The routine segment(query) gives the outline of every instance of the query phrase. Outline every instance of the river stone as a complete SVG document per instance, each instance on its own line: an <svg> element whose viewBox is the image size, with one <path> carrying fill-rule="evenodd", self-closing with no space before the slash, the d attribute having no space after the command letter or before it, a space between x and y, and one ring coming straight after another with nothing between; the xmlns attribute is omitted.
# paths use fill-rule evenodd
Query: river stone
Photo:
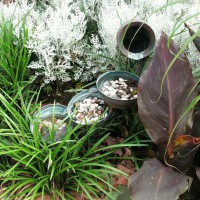
<svg viewBox="0 0 200 200"><path fill-rule="evenodd" d="M105 95L112 98L122 100L129 100L136 99L137 97L137 90L136 83L133 81L128 80L121 78L116 78L118 79L107 81L105 81L102 88L101 87L101 92Z"/></svg>
<svg viewBox="0 0 200 200"><path fill-rule="evenodd" d="M104 118L108 115L108 111L104 113L105 109L106 111L106 106L103 100L96 97L87 97L86 99L78 101L79 102L74 103L74 107L73 108L72 113L74 113L74 118L77 124L91 124L95 122L100 116L103 118ZM100 115L104 114L103 115L103 116Z"/></svg>

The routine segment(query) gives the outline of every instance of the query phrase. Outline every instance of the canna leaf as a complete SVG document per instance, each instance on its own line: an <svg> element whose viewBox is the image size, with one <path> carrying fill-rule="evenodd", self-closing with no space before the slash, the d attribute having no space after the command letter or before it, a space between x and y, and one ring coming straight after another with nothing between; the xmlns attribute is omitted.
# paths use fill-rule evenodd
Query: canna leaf
<svg viewBox="0 0 200 200"><path fill-rule="evenodd" d="M117 191L113 191L112 194L113 198L116 200L131 200L130 197L129 191L127 186L119 185L117 189ZM106 197L105 200L110 200L109 197Z"/></svg>
<svg viewBox="0 0 200 200"><path fill-rule="evenodd" d="M173 64L166 75L163 85L162 84L162 79L165 74L168 67L176 55L179 51L179 48L171 39L169 49L167 46L168 38L166 34L162 33L156 52L155 56L153 60L150 65L143 74L140 80L138 87L138 103L139 115L142 122L147 132L155 144L159 145L159 148L164 149L168 147L169 158L173 152L173 147L175 139L180 135L184 135L189 133L191 129L192 125L192 118L193 108L182 117L185 110L189 105L193 99L197 96L197 90L195 87L195 81L192 75L191 71L191 67L188 60L186 56L182 54ZM162 90L160 89L162 85ZM180 122L177 124L178 120Z"/></svg>
<svg viewBox="0 0 200 200"><path fill-rule="evenodd" d="M197 138L200 137L200 111L199 111L195 113L194 119L194 123L192 128L191 133L192 136Z"/></svg>
<svg viewBox="0 0 200 200"><path fill-rule="evenodd" d="M200 52L200 36L197 36L193 41L195 45L199 52ZM196 33L185 23L185 27L189 30L190 35L192 36Z"/></svg>
<svg viewBox="0 0 200 200"><path fill-rule="evenodd" d="M129 178L129 190L131 194L131 199L138 200L148 200L153 199L166 200L176 200L183 193L190 188L191 182L192 182L192 178L177 172L173 171L172 168L163 166L156 158L155 158L144 162L143 166L141 167L139 171L138 171Z"/></svg>
<svg viewBox="0 0 200 200"><path fill-rule="evenodd" d="M192 166L194 157L198 149L200 142L200 137L198 138L196 138L190 135L179 135L174 142L173 149L173 153L172 153L169 161L171 165L176 166L176 168L177 168L182 171L186 171Z"/></svg>
<svg viewBox="0 0 200 200"><path fill-rule="evenodd" d="M196 174L199 181L200 181L200 167L195 167Z"/></svg>
<svg viewBox="0 0 200 200"><path fill-rule="evenodd" d="M174 142L170 160L167 161L170 162L171 165L176 166L179 170L184 171L186 171L192 166L194 157L196 153L199 148L200 144L200 111L199 111L195 113L194 121L192 129L190 133L190 135L180 135L176 138ZM199 97L198 95L197 100Z"/></svg>

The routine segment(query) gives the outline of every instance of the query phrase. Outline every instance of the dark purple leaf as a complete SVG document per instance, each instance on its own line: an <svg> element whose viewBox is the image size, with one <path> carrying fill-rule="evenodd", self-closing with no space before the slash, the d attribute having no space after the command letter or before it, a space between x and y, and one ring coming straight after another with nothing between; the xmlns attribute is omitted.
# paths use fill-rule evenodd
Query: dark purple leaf
<svg viewBox="0 0 200 200"><path fill-rule="evenodd" d="M171 133L175 125L178 121L193 98L197 97L197 91L198 90L194 89L195 85L195 81L191 72L191 67L188 60L186 56L182 54L179 59L176 60L167 74L164 82L162 94L160 98L159 97L161 93L161 83L163 76L174 57L172 53L176 54L179 52L179 48L171 39L170 44L170 51L167 45L168 37L163 33L162 33L156 52L155 56L149 67L144 72L140 80L138 88L138 103L139 115L142 122L147 132L155 144L165 148L168 142ZM192 124L192 117L193 109L185 115L185 116L180 122L174 132L170 140L169 149L168 147L169 157L173 152L173 147L174 141L178 135L188 134L191 128Z"/></svg>
<svg viewBox="0 0 200 200"><path fill-rule="evenodd" d="M188 135L179 135L174 142L173 149L173 153L168 161L169 163L177 168L182 171L187 171L192 166L194 157L198 149L198 147L200 143L200 138L196 138L192 136Z"/></svg>
<svg viewBox="0 0 200 200"><path fill-rule="evenodd" d="M198 35L193 41L195 45L199 52L200 52L200 38ZM190 35L192 36L196 33L185 23L185 27L188 28Z"/></svg>
<svg viewBox="0 0 200 200"><path fill-rule="evenodd" d="M131 198L134 200L152 200L150 199L157 200L175 200L190 187L192 180L192 178L177 172L173 171L172 168L163 166L156 158L152 159L144 162L143 166L141 167L139 171L132 175L129 179L129 189L131 194Z"/></svg>
<svg viewBox="0 0 200 200"><path fill-rule="evenodd" d="M174 144L173 155L172 155L170 160L170 164L175 165L179 170L184 171L185 171L191 167L193 163L193 159L199 147L200 141L200 111L199 111L195 114L193 126L191 131L191 135L179 135L174 142Z"/></svg>
<svg viewBox="0 0 200 200"><path fill-rule="evenodd" d="M168 163L169 161L171 165L176 166L179 170L184 171L186 171L192 166L194 157L196 153L199 148L200 140L200 111L199 111L195 113L195 114L193 126L190 135L179 135L175 140L173 146L173 155L172 153L170 160L168 157Z"/></svg>
<svg viewBox="0 0 200 200"><path fill-rule="evenodd" d="M200 111L199 111L195 113L194 117L194 121L193 126L191 131L191 135L194 137L198 137L196 138L200 137Z"/></svg>
<svg viewBox="0 0 200 200"><path fill-rule="evenodd" d="M117 191L113 191L112 194L113 199L118 200L131 200L130 198L129 191L127 186L120 185L117 187ZM103 200L111 200L109 199L111 198L107 197Z"/></svg>
<svg viewBox="0 0 200 200"><path fill-rule="evenodd" d="M200 167L195 167L197 177L200 182Z"/></svg>

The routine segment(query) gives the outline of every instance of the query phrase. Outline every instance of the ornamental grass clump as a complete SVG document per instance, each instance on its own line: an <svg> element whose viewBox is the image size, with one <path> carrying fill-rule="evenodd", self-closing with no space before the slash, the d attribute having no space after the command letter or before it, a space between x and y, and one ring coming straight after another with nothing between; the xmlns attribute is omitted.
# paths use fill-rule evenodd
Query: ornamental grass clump
<svg viewBox="0 0 200 200"><path fill-rule="evenodd" d="M148 144L137 143L135 140L130 142L127 138L120 144L116 144L109 146L100 146L103 141L110 135L109 130L106 126L102 128L95 126L97 122L87 129L80 128L80 125L72 128L70 120L67 126L66 134L63 139L59 141L55 141L45 142L38 129L39 121L31 118L33 117L29 114L35 111L38 104L35 103L34 110L32 106L33 95L27 95L27 98L23 98L20 88L15 99L12 98L3 91L0 95L0 99L2 106L0 109L0 116L2 120L0 135L1 140L0 147L1 162L0 167L0 178L4 191L0 198L15 199L34 199L39 196L43 196L48 193L52 199L74 199L74 194L81 194L89 199L99 198L102 194L112 199L113 198L109 191L114 189L111 183L111 177L117 174L127 177L127 175L114 167L108 161L117 159L113 153L119 148L131 146L145 146ZM33 132L30 131L30 123L33 123Z"/></svg>
<svg viewBox="0 0 200 200"><path fill-rule="evenodd" d="M25 46L27 42L28 38L28 31L26 26L25 25L25 17L20 20L18 24L14 24L12 20L5 19L2 15L1 17L0 36L0 77L1 75L0 83L0 87L5 90L6 90L8 94L13 94L13 96L18 89L18 86L24 86L28 85L29 78L29 71L27 67L29 63L31 55L31 52L28 52L28 50Z"/></svg>

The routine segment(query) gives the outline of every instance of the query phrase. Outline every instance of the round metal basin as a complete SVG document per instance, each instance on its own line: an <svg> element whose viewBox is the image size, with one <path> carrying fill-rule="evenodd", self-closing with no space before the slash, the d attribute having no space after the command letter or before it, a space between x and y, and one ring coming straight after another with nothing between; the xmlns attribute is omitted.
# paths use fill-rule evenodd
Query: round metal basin
<svg viewBox="0 0 200 200"><path fill-rule="evenodd" d="M96 97L103 100L105 99L102 99L102 95L99 93L95 91L94 93L93 91L89 89L90 90L85 90L75 95L70 101L67 108L67 112L68 116L72 116L72 120L75 124L79 124L73 119L73 110L76 102L83 100L89 97ZM113 117L113 109L108 107L109 108L108 113L108 115L104 118L100 119L100 121L95 125L99 125L103 123L108 120L112 115ZM91 125L91 123L89 124L90 123L86 124L84 125Z"/></svg>
<svg viewBox="0 0 200 200"><path fill-rule="evenodd" d="M113 80L116 78L123 78L127 80L134 81L136 84L137 87L139 80L140 79L136 76L131 74L131 73L124 71L109 71L111 72L107 72L98 77L96 84L97 90L102 99L111 107L115 108L124 109L132 107L136 101L136 99L126 100L120 100L107 96L103 93L102 92L102 88L105 81L108 81Z"/></svg>
<svg viewBox="0 0 200 200"><path fill-rule="evenodd" d="M61 119L61 120L65 118L66 118L67 114L67 106L66 106L59 104L49 104L42 107L41 108L41 109L36 111L33 115L34 120L39 120L39 123L45 120L50 121L52 121L54 115L54 118ZM65 136L66 132L66 127L65 127L60 130L57 130L54 134L54 141L58 141L62 139ZM43 134L42 136L45 141L49 141L50 139L50 134L47 130L47 132L41 134ZM30 124L30 128L33 133L33 124Z"/></svg>

